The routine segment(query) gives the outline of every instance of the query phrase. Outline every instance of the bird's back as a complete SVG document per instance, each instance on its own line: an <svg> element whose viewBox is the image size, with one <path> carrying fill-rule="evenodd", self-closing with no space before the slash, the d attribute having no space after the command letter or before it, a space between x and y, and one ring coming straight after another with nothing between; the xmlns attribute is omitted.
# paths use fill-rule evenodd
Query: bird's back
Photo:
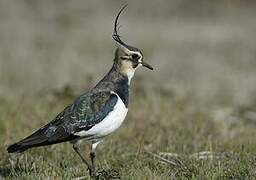
<svg viewBox="0 0 256 180"><path fill-rule="evenodd" d="M95 135L92 133L99 133L99 129L111 132L111 128L116 129L114 126L121 126L117 124L122 122L127 112L128 100L128 95L123 94L129 91L126 86L122 87L122 84L116 84L107 77L105 76L95 87L88 92L78 97L73 103L68 106L60 113L49 123L44 126L29 136L18 142L8 147L8 153L17 152L21 152L33 147L43 146L48 145L54 144L62 142L75 140L87 136L89 137ZM113 127L108 127L111 122L112 118L115 122ZM123 118L119 119L119 120L114 117L119 115ZM115 109L116 109L115 113L110 113ZM111 71L108 76L112 75ZM102 134L106 135L107 132ZM108 120L106 123L106 118ZM107 115L111 114L111 116ZM103 123L99 122L103 121Z"/></svg>

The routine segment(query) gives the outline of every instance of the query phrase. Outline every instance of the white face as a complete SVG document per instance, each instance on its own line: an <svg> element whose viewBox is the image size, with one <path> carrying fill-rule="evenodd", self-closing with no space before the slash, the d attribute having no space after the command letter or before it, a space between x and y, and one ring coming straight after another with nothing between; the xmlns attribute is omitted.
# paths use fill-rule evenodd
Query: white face
<svg viewBox="0 0 256 180"><path fill-rule="evenodd" d="M137 69L137 67L141 66L143 61L143 57L141 53L138 51L132 51L122 46L123 47L119 49L122 49L123 53L120 58L123 60L127 61L131 61L130 62L132 65L133 69Z"/></svg>
<svg viewBox="0 0 256 180"><path fill-rule="evenodd" d="M128 77L129 85L131 80L134 75L135 71L138 67L142 66L141 61L142 63L142 57L140 53L138 55L137 51L136 53L130 53L129 55L127 54L121 57L122 61L121 59L121 72L127 76Z"/></svg>
<svg viewBox="0 0 256 180"><path fill-rule="evenodd" d="M140 51L132 51L125 47L122 46L118 48L122 51L119 53L119 57L121 61L121 72L127 76L130 83L130 81L134 75L136 69L142 66L146 67L152 70L154 69L148 64L143 61L143 57Z"/></svg>

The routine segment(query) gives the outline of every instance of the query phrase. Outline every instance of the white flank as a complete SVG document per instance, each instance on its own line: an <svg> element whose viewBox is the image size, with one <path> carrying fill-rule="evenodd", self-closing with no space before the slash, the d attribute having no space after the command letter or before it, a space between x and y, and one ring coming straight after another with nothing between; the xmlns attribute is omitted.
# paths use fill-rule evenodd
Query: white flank
<svg viewBox="0 0 256 180"><path fill-rule="evenodd" d="M113 111L112 111L100 122L87 131L81 131L76 133L75 135L77 135L81 137L91 136L97 138L103 137L111 133L120 127L125 118L128 111L128 110L125 106L125 105L121 99L116 93L112 91L111 94L115 94L118 98L118 100L115 106L114 107Z"/></svg>

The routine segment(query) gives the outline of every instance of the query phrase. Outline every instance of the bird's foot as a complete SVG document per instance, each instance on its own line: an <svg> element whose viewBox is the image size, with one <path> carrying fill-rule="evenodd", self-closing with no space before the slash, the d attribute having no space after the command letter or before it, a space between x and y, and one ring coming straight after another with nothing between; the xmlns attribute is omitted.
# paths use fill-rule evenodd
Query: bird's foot
<svg viewBox="0 0 256 180"><path fill-rule="evenodd" d="M91 166L92 167L88 167L90 177L93 178L97 177L96 176L96 168Z"/></svg>
<svg viewBox="0 0 256 180"><path fill-rule="evenodd" d="M109 179L116 180L121 179L121 175L120 174L117 170L113 169L101 169L97 171L96 174L95 179Z"/></svg>

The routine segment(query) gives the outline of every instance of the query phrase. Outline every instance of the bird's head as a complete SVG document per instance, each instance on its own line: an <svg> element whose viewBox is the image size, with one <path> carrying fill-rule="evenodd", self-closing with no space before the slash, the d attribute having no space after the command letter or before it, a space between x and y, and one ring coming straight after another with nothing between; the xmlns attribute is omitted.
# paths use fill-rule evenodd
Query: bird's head
<svg viewBox="0 0 256 180"><path fill-rule="evenodd" d="M115 20L113 38L117 44L118 46L116 50L115 55L114 63L115 63L119 66L121 73L122 73L128 76L128 78L131 78L133 76L136 69L141 66L145 67L151 70L154 68L143 60L143 56L142 52L138 48L128 45L124 42L123 42L118 34L117 29L118 23L118 19L121 13L127 6L126 4L119 12Z"/></svg>

